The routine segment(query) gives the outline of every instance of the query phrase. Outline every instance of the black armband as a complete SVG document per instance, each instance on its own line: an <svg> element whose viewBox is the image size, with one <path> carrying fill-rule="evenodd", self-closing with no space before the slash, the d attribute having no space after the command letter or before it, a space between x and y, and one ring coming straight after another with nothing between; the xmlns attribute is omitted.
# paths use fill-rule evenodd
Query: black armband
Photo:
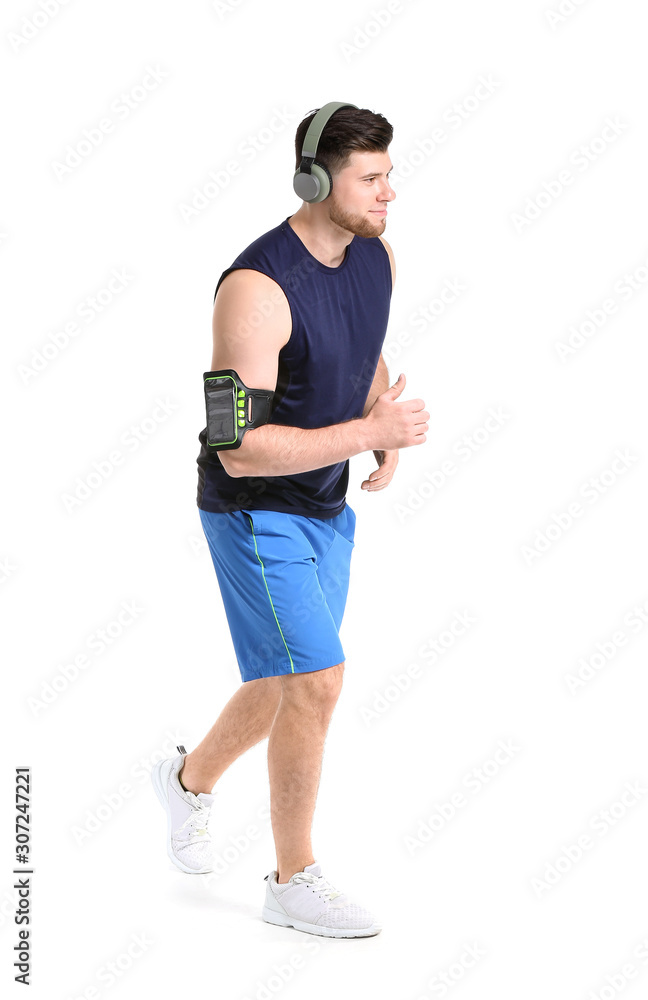
<svg viewBox="0 0 648 1000"><path fill-rule="evenodd" d="M265 424L269 420L274 392L269 390L248 389L233 369L203 373L206 409L207 437L207 445L220 450L240 448L245 431Z"/></svg>

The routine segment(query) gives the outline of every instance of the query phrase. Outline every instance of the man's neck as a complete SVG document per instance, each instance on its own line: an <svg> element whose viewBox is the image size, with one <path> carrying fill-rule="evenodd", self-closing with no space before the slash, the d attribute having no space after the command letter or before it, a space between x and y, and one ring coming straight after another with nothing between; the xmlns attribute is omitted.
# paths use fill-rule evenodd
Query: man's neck
<svg viewBox="0 0 648 1000"><path fill-rule="evenodd" d="M354 238L353 234L330 222L314 218L305 210L308 206L304 205L288 219L288 223L311 254L319 261L326 266L335 268L341 264L345 257L347 247Z"/></svg>

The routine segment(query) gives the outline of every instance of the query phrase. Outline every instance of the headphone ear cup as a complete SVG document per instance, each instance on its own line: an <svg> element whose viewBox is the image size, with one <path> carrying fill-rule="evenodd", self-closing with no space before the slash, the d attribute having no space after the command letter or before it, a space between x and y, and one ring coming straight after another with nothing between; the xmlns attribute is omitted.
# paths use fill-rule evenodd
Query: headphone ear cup
<svg viewBox="0 0 648 1000"><path fill-rule="evenodd" d="M313 175L302 172L298 169L294 174L293 183L293 188L298 197L304 201L309 202L319 194L319 184Z"/></svg>
<svg viewBox="0 0 648 1000"><path fill-rule="evenodd" d="M319 181L319 194L313 200L313 202L320 202L326 199L329 195L332 188L332 179L330 174L326 167L322 164L314 161L311 167L311 172L314 173Z"/></svg>
<svg viewBox="0 0 648 1000"><path fill-rule="evenodd" d="M303 201L310 203L317 203L323 201L330 193L332 186L332 179L326 167L315 160L311 165L311 174L304 173L297 170L294 175L293 184L294 190Z"/></svg>

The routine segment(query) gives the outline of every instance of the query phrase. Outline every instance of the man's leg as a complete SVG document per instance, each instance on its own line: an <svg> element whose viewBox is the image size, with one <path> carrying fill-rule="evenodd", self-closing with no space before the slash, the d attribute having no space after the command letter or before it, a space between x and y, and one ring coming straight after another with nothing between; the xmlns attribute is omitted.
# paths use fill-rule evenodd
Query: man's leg
<svg viewBox="0 0 648 1000"><path fill-rule="evenodd" d="M342 686L344 662L335 666L311 672L281 675L281 698L270 734L268 748L268 763L271 798L271 819L277 854L278 883L287 883L290 877L312 863L311 828L320 778L324 743L330 720Z"/></svg>
<svg viewBox="0 0 648 1000"><path fill-rule="evenodd" d="M369 937L378 934L381 928L372 914L330 883L313 857L311 842L311 828L320 777L324 744L330 720L341 689L344 667L343 661L335 666L313 671L282 676L282 697L269 738L268 757L271 791L271 816L277 854L277 868L266 876L266 894L262 917L267 923L328 937Z"/></svg>
<svg viewBox="0 0 648 1000"><path fill-rule="evenodd" d="M269 735L281 698L281 677L269 677L244 682L224 708L212 728L199 745L185 757L184 764L179 776L183 786L196 794L203 792L209 793L218 779L239 756Z"/></svg>

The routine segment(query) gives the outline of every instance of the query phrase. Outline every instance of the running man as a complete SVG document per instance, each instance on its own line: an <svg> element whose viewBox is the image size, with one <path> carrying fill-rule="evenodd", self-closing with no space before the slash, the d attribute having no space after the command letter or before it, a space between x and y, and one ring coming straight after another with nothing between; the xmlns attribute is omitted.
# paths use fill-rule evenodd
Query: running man
<svg viewBox="0 0 648 1000"><path fill-rule="evenodd" d="M222 450L209 447L205 429L200 434L198 503L243 682L203 740L190 754L180 745L178 756L158 763L153 772L154 787L167 813L167 853L183 872L204 873L213 869L208 820L218 779L241 754L267 737L272 831L276 849L276 867L267 877L263 920L329 937L368 937L381 931L373 915L331 885L313 854L311 832L326 734L342 685L345 660L339 634L347 593L356 514L346 502L350 457L372 450L378 466L361 485L369 493L386 488L395 474L399 449L425 443L429 417L422 399L403 401L404 374L391 387L381 350L386 332L395 270L392 250L384 238L388 204L396 197L389 181L392 127L381 114L336 102L308 115L297 128L295 190L304 201L296 212L247 247L219 278L214 301L212 371L233 370L246 387L274 392L269 422L246 431L239 446Z"/></svg>

